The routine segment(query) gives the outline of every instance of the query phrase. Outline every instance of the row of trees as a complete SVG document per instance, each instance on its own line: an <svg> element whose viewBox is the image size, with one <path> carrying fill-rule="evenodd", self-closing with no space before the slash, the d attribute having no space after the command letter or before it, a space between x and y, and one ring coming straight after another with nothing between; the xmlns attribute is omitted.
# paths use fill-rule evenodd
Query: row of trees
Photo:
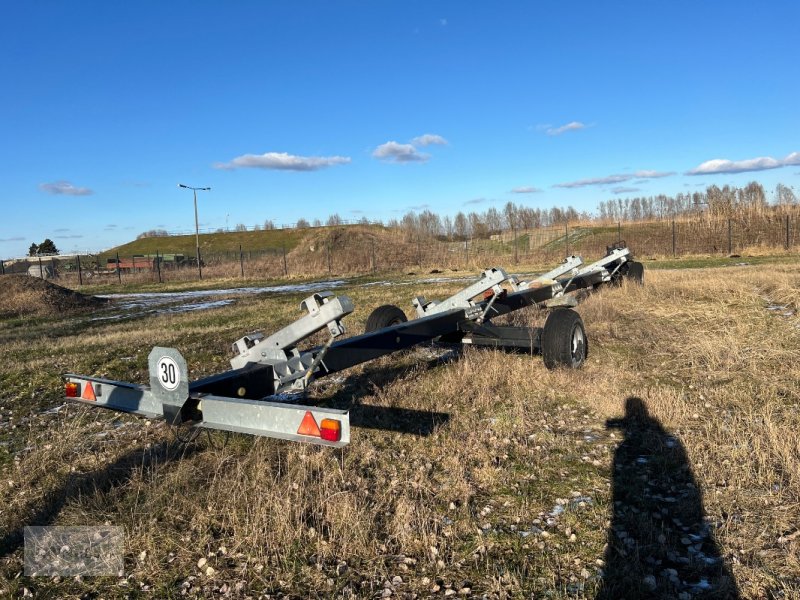
<svg viewBox="0 0 800 600"><path fill-rule="evenodd" d="M420 213L408 212L399 220L390 220L386 227L399 229L405 233L408 238L436 238L461 241L472 238L487 238L505 231L526 230L549 226L567 222L585 221L591 219L591 214L580 213L570 206L565 209L556 207L548 209L532 208L508 202L501 210L491 207L482 212L457 213L453 218L446 214L443 218L429 210L424 210Z"/></svg>
<svg viewBox="0 0 800 600"><path fill-rule="evenodd" d="M598 217L602 221L642 221L700 215L704 214L711 218L729 218L746 220L774 213L781 214L798 205L798 199L792 188L781 184L776 185L773 204L768 201L764 188L758 182L752 182L741 188L727 185L721 188L717 186L710 186L703 192L686 193L673 196L662 195L609 200L598 203Z"/></svg>
<svg viewBox="0 0 800 600"><path fill-rule="evenodd" d="M725 186L710 186L704 192L682 193L673 196L663 195L614 199L599 202L596 213L579 212L573 207L534 208L509 202L501 209L491 207L482 212L459 212L454 216L441 216L428 209L417 212L410 211L399 219L391 219L385 224L387 228L402 232L407 239L434 238L456 241L485 238L504 232L528 230L556 225L597 222L605 223L647 221L685 217L731 218L744 221L772 214L783 214L798 207L798 199L792 188L778 183L771 204L761 184L752 182L743 187ZM334 212L324 221L315 218L312 222L302 218L293 226L299 229L326 226L337 226L350 223ZM251 227L241 224L235 225L235 231L276 229L276 225L271 219ZM139 238L169 234L161 229L141 233ZM367 225L377 223L364 217L356 223Z"/></svg>

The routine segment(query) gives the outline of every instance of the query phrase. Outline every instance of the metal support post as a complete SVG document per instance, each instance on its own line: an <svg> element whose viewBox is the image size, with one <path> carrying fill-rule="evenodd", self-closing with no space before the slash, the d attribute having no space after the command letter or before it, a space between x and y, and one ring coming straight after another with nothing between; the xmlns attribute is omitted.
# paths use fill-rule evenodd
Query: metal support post
<svg viewBox="0 0 800 600"><path fill-rule="evenodd" d="M118 281L121 285L121 276L120 261L119 254L117 251L116 256L116 268L118 277Z"/></svg>
<svg viewBox="0 0 800 600"><path fill-rule="evenodd" d="M156 254L156 262L157 266L158 282L162 284L161 265L161 257L159 252L157 249Z"/></svg>
<svg viewBox="0 0 800 600"><path fill-rule="evenodd" d="M785 220L785 246L787 250L790 248L790 224L789 217L790 216L786 215Z"/></svg>
<svg viewBox="0 0 800 600"><path fill-rule="evenodd" d="M81 268L80 255L77 255L77 267L79 279L79 285L83 286L82 285L82 275Z"/></svg>
<svg viewBox="0 0 800 600"><path fill-rule="evenodd" d="M728 255L732 255L732 222L730 218L727 220L728 242Z"/></svg>
<svg viewBox="0 0 800 600"><path fill-rule="evenodd" d="M283 264L284 276L288 276L288 269L286 251L285 243L282 247L283 260Z"/></svg>
<svg viewBox="0 0 800 600"><path fill-rule="evenodd" d="M676 255L676 225L674 217L672 220L672 254L674 258Z"/></svg>
<svg viewBox="0 0 800 600"><path fill-rule="evenodd" d="M239 245L239 249L240 267L241 277L244 278L243 254L241 244Z"/></svg>
<svg viewBox="0 0 800 600"><path fill-rule="evenodd" d="M514 263L517 264L518 262L518 251L517 236L517 232L516 225L513 230L514 248Z"/></svg>

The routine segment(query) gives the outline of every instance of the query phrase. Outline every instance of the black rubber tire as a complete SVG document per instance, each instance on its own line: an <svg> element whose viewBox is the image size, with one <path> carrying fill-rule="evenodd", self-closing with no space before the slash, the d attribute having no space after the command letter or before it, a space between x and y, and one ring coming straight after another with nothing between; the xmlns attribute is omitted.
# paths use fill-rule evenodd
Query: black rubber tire
<svg viewBox="0 0 800 600"><path fill-rule="evenodd" d="M588 341L580 314L571 309L561 307L550 312L544 325L541 336L541 348L544 365L550 370L561 366L574 369L581 368L588 355Z"/></svg>
<svg viewBox="0 0 800 600"><path fill-rule="evenodd" d="M404 312L398 307L394 305L383 305L378 307L371 313L367 319L365 327L365 333L369 333L383 328L402 323L407 322L407 318Z"/></svg>
<svg viewBox="0 0 800 600"><path fill-rule="evenodd" d="M644 268L641 262L632 261L628 263L628 268L626 273L626 277L635 283L639 285L643 285L644 281Z"/></svg>

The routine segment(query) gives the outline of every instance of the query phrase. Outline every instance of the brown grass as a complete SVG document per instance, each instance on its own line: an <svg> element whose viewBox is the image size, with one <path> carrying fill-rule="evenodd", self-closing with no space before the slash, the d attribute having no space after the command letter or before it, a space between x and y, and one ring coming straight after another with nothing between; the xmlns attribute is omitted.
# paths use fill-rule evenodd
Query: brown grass
<svg viewBox="0 0 800 600"><path fill-rule="evenodd" d="M621 417L626 398L641 397L652 417L682 445L721 557L743 597L800 597L800 419L796 358L800 352L800 321L795 312L800 301L800 273L796 267L777 267L767 272L745 267L681 271L647 271L645 287L610 288L589 297L580 307L590 338L590 360L582 371L546 371L538 358L472 349L442 363L423 348L352 369L343 380L320 381L315 395L337 401L352 397L364 405L445 414L426 436L375 429L355 429L351 446L341 452L271 440L234 436L223 448L221 435L182 452L169 447L166 427L123 416L121 429L109 425L116 416L72 407L56 415L36 415L23 425L34 396L58 403L54 371L62 369L144 380L148 348L156 343L179 346L200 374L224 367L227 342L257 325L269 330L294 317L284 299L254 299L201 315L172 315L119 324L75 325L77 335L55 338L2 334L3 431L10 441L2 476L0 523L5 540L2 594L18 594L25 586L41 595L74 596L93 591L107 598L132 593L148 597L188 596L284 594L293 597L372 597L392 588L393 595L458 593L494 597L594 597L601 587L615 513L613 461L623 434L605 421ZM22 553L12 534L24 524L95 524L106 522L126 527L126 577L60 582L20 577ZM372 308L391 300L409 310L408 301L416 292L439 298L459 287L449 283L432 292L431 285L348 289L358 308L350 328L356 334ZM629 574L640 584L653 570L644 551L628 557ZM682 588L670 587L656 568L657 597L677 597ZM540 325L544 315L533 311L514 321ZM572 495L591 498L582 508L569 505ZM787 305L786 311L766 311L767 304ZM411 424L432 423L435 417L420 416ZM568 506L562 515L551 516L556 505ZM18 429L8 428L10 410Z"/></svg>

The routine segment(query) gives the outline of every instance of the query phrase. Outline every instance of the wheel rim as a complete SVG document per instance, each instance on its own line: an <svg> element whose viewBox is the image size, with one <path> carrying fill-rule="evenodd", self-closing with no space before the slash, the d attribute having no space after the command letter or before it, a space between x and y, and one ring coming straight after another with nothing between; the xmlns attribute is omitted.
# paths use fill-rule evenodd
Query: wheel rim
<svg viewBox="0 0 800 600"><path fill-rule="evenodd" d="M579 364L583 361L585 354L585 335L582 328L577 323L572 332L570 350L572 363L575 365Z"/></svg>

